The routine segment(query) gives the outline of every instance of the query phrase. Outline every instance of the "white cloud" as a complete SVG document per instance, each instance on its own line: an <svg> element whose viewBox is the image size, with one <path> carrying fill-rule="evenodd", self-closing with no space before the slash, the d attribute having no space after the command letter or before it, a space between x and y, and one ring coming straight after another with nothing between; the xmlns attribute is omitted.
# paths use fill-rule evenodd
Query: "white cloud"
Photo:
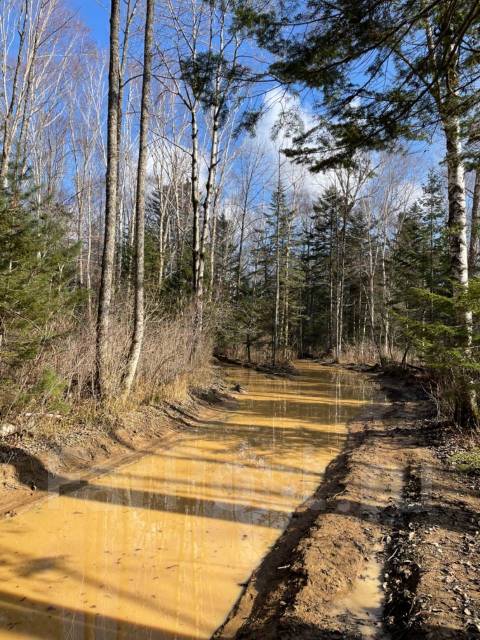
<svg viewBox="0 0 480 640"><path fill-rule="evenodd" d="M315 125L315 120L312 113L301 104L300 100L283 89L277 88L268 93L264 101L264 113L256 126L256 138L264 149L268 158L272 164L272 169L278 166L279 151L292 145L292 135L282 131L278 132L279 124L287 119L287 112L291 109L307 130ZM301 183L304 190L312 197L318 196L332 181L332 172L312 173L306 165L300 165L281 154L281 171L285 178L290 184ZM275 139L272 135L277 132Z"/></svg>

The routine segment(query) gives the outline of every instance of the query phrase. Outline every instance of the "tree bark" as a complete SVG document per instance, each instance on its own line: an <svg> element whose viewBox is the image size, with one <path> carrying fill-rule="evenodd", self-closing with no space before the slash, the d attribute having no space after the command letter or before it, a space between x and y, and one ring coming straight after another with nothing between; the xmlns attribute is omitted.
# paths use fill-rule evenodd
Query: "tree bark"
<svg viewBox="0 0 480 640"><path fill-rule="evenodd" d="M198 128L196 107L192 105L191 114L191 135L192 145L191 168L191 198L193 222L192 235L193 233L192 254L192 287L195 294L197 293L198 287L199 260L200 258L200 231L199 208L199 192L198 161L199 157L198 138Z"/></svg>
<svg viewBox="0 0 480 640"><path fill-rule="evenodd" d="M472 277L476 275L478 270L479 243L480 207L480 168L477 168L475 174L475 180L472 204L471 217L471 231L469 252L468 267L469 276Z"/></svg>
<svg viewBox="0 0 480 640"><path fill-rule="evenodd" d="M151 81L153 30L154 8L155 0L147 0L144 47L144 61L141 104L139 149L137 173L136 216L135 277L134 327L123 385L125 394L130 391L137 372L143 342L145 325L144 310L144 264L145 242L145 191L146 185L147 151Z"/></svg>
<svg viewBox="0 0 480 640"><path fill-rule="evenodd" d="M117 290L119 289L123 266L123 253L124 251L122 229L122 214L123 196L121 186L121 173L122 129L123 113L124 91L124 79L128 54L129 40L131 24L136 11L137 0L131 10L131 0L128 0L126 7L126 20L122 44L119 74L118 101L117 136L117 176L116 213L117 227L118 249L116 257L116 272L115 277ZM130 269L130 260L128 264Z"/></svg>
<svg viewBox="0 0 480 640"><path fill-rule="evenodd" d="M198 259L198 267L196 292L197 329L201 331L203 324L204 300L204 288L205 258L207 231L209 224L215 187L216 175L216 171L218 163L218 144L220 109L216 107L213 117L210 155L205 193L205 197L203 203L203 211L202 228L200 237Z"/></svg>
<svg viewBox="0 0 480 640"><path fill-rule="evenodd" d="M278 192L278 198L276 215L275 238L275 291L274 314L273 339L272 350L272 363L274 367L277 362L277 356L279 341L279 326L280 304L281 278L281 266L280 262L281 258L280 245L280 218L281 214L279 197L281 185L280 178L280 161L279 164Z"/></svg>
<svg viewBox="0 0 480 640"><path fill-rule="evenodd" d="M27 24L29 13L29 1L27 0L23 6L23 15L22 26L18 33L19 41L18 53L17 55L13 80L11 98L9 102L7 111L4 118L3 129L2 151L0 157L0 181L2 186L6 188L9 169L10 157L13 143L14 131L14 121L17 104L17 96L19 88L20 75L20 71L22 64L22 58L26 37Z"/></svg>
<svg viewBox="0 0 480 640"><path fill-rule="evenodd" d="M449 217L448 222L450 237L451 265L451 274L454 289L453 294L454 298L460 296L468 291L469 280L467 236L466 199L464 171L464 167L461 155L460 119L456 117L449 117L444 128L446 138L447 156ZM459 305L457 313L458 322L463 332L461 339L465 356L469 358L471 354L473 327L473 313L464 302ZM458 408L461 416L460 420L464 420L466 413L466 421L478 424L479 418L476 390L472 379L468 379L464 398Z"/></svg>
<svg viewBox="0 0 480 640"><path fill-rule="evenodd" d="M289 315L290 311L289 307L290 293L290 284L289 280L290 276L290 258L291 222L289 218L287 233L285 251L285 276L283 310L283 336L282 340L283 352L283 358L286 362L288 356L289 338Z"/></svg>
<svg viewBox="0 0 480 640"><path fill-rule="evenodd" d="M110 382L108 378L108 348L110 317L116 241L116 217L117 209L116 205L118 174L118 148L117 144L118 128L118 98L120 67L119 62L119 35L120 13L120 0L111 0L110 31L110 52L109 75L107 152L106 185L105 222L104 242L101 271L97 323L96 350L96 386L97 392L103 399L110 394Z"/></svg>
<svg viewBox="0 0 480 640"><path fill-rule="evenodd" d="M216 207L214 203L210 235L211 233L210 242L210 271L209 294L209 302L213 301L215 286L216 259L216 255L217 229L217 222Z"/></svg>
<svg viewBox="0 0 480 640"><path fill-rule="evenodd" d="M448 195L449 213L448 224L450 236L451 266L451 273L455 288L454 295L464 292L468 289L468 261L466 204L464 169L461 153L460 122L458 117L450 117L444 127L446 139L448 180ZM470 347L472 332L472 311L463 308L460 312L460 320L465 331L465 346Z"/></svg>
<svg viewBox="0 0 480 640"><path fill-rule="evenodd" d="M242 209L241 222L239 245L237 264L236 285L236 298L238 299L240 295L242 268L243 250L245 231L245 226L247 210L247 204L246 202L247 198L245 195L244 202Z"/></svg>

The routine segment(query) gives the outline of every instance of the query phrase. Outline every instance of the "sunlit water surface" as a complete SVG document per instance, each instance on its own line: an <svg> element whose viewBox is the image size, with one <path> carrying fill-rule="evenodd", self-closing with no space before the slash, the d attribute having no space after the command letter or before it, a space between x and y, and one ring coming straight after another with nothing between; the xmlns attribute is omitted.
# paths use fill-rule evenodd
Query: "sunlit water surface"
<svg viewBox="0 0 480 640"><path fill-rule="evenodd" d="M207 639L220 624L239 595L243 583L284 529L293 510L316 490L326 465L341 449L348 421L363 403L370 402L371 392L361 377L303 361L297 364L301 374L292 380L268 377L248 370L227 369L229 377L247 389L236 410L227 411L221 418L200 423L189 435L169 449L161 449L90 482L88 487L66 495L54 496L0 524L0 638L30 638L82 640Z"/></svg>

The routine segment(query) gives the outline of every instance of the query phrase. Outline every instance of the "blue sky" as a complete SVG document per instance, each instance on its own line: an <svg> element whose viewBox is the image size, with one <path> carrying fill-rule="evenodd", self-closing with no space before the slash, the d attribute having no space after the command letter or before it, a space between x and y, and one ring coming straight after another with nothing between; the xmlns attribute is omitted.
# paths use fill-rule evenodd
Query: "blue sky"
<svg viewBox="0 0 480 640"><path fill-rule="evenodd" d="M109 14L110 4L109 0L69 0L70 5L74 10L78 12L78 16L86 25L90 29L92 38L100 47L104 47L108 46L109 36ZM428 166L435 164L443 157L443 147L440 147L437 139L435 144L415 143L409 145L411 152L414 151L414 160L417 165L417 178L420 183L426 175ZM264 118L263 126L259 128L263 130L258 132L260 138L267 142L267 146L272 146L269 140L270 134L270 128L273 124L272 117ZM302 105L306 110L304 115L308 115L312 107L311 98L302 99ZM278 109L272 109L278 117ZM425 152L428 148L428 157L425 157ZM264 130L268 127L268 131Z"/></svg>
<svg viewBox="0 0 480 640"><path fill-rule="evenodd" d="M70 0L72 7L77 11L80 18L90 29L93 39L100 45L107 45L109 36L109 5L108 0Z"/></svg>

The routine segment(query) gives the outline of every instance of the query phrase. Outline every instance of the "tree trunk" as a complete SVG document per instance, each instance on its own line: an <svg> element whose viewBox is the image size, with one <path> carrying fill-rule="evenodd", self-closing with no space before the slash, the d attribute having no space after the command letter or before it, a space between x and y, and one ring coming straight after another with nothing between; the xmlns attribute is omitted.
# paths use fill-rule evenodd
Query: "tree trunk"
<svg viewBox="0 0 480 640"><path fill-rule="evenodd" d="M91 197L90 193L91 189L91 180L89 186L88 204L87 235L86 264L86 278L87 300L87 315L90 324L93 316L92 310L91 271L92 245L92 222L91 201Z"/></svg>
<svg viewBox="0 0 480 640"><path fill-rule="evenodd" d="M330 226L329 249L329 258L328 262L329 274L329 333L328 352L329 354L333 353L334 345L335 314L334 311L334 256L334 224L333 211L330 211Z"/></svg>
<svg viewBox="0 0 480 640"><path fill-rule="evenodd" d="M210 271L209 294L209 303L213 300L214 291L215 287L215 275L216 267L215 260L216 256L217 224L217 216L215 211L216 207L214 205L213 210L211 229L210 254Z"/></svg>
<svg viewBox="0 0 480 640"><path fill-rule="evenodd" d="M142 91L140 121L140 131L137 176L136 209L135 281L134 328L123 383L125 393L130 392L137 370L144 338L144 265L145 223L145 199L149 113L151 78L153 31L154 7L155 0L147 0L144 47L144 61Z"/></svg>
<svg viewBox="0 0 480 640"><path fill-rule="evenodd" d="M110 52L109 75L107 154L106 186L105 224L104 242L100 282L97 324L96 349L96 385L97 393L103 398L107 397L110 391L108 376L108 352L110 313L115 255L116 225L116 205L118 162L117 155L118 151L117 142L118 128L119 48L120 0L111 0L110 31Z"/></svg>
<svg viewBox="0 0 480 640"><path fill-rule="evenodd" d="M341 257L337 298L337 309L336 328L337 332L336 337L336 361L339 362L342 356L343 342L343 329L344 307L345 272L346 254L347 222L350 211L349 206L345 204L343 208L343 214L341 240Z"/></svg>
<svg viewBox="0 0 480 640"><path fill-rule="evenodd" d="M288 233L285 251L285 273L284 296L283 321L283 336L282 340L283 346L283 358L286 362L288 356L289 336L289 317L290 311L289 307L290 291L289 283L290 273L290 229Z"/></svg>
<svg viewBox="0 0 480 640"><path fill-rule="evenodd" d="M276 365L279 336L279 323L280 301L280 271L281 267L280 262L280 207L279 204L276 214L275 248L275 292L274 315L273 340L272 351L272 363L274 367Z"/></svg>
<svg viewBox="0 0 480 640"><path fill-rule="evenodd" d="M462 158L460 123L459 117L449 117L444 127L446 139L447 155L449 216L448 223L450 238L451 264L451 276L454 288L453 293L454 298L467 292L469 279L468 264L467 233L466 204L464 169ZM469 357L471 353L473 326L473 313L463 302L459 307L457 314L457 320L462 331L461 341L465 356ZM462 420L478 423L478 411L476 393L473 380L468 379L464 397L458 407Z"/></svg>
<svg viewBox="0 0 480 640"><path fill-rule="evenodd" d="M4 117L3 130L2 151L0 157L0 180L1 186L6 187L8 174L9 170L10 156L12 148L14 135L14 121L17 104L17 96L19 87L20 75L20 71L22 64L22 58L26 35L27 24L29 12L29 2L27 0L23 6L23 15L22 26L18 33L19 41L18 52L15 65L11 96L6 113Z"/></svg>
<svg viewBox="0 0 480 640"><path fill-rule="evenodd" d="M135 12L136 4L132 12L131 9L131 0L128 0L126 8L126 20L122 44L122 53L120 62L118 96L117 140L117 181L116 210L118 249L116 259L116 272L115 276L116 280L115 284L117 291L120 289L122 273L124 262L123 258L124 252L123 237L122 228L123 224L122 219L123 195L121 187L121 174L122 128L123 112L124 90L124 78L128 56L129 38L131 25ZM128 262L131 269L130 260Z"/></svg>
<svg viewBox="0 0 480 640"><path fill-rule="evenodd" d="M198 272L196 294L197 330L201 330L203 325L204 297L204 288L205 256L207 232L209 224L215 187L216 172L218 161L218 141L220 110L216 109L213 117L211 146L206 188L205 196L203 204L203 213L202 228L199 245L198 266Z"/></svg>
<svg viewBox="0 0 480 640"><path fill-rule="evenodd" d="M387 235L385 230L381 253L382 291L383 321L384 325L383 354L386 359L389 355L390 325L390 320L388 304L388 286L386 266L386 253Z"/></svg>
<svg viewBox="0 0 480 640"><path fill-rule="evenodd" d="M165 238L164 227L165 207L162 202L160 207L159 226L159 237L158 241L159 251L158 280L158 287L159 293L163 286L164 273L165 267Z"/></svg>
<svg viewBox="0 0 480 640"><path fill-rule="evenodd" d="M191 135L192 145L191 168L191 198L193 221L193 228L192 232L193 236L192 249L192 287L195 294L197 293L198 287L199 260L200 258L200 232L199 209L198 158L199 154L198 143L198 126L196 109L194 105L191 110Z"/></svg>
<svg viewBox="0 0 480 640"><path fill-rule="evenodd" d="M451 275L455 286L454 296L468 290L468 263L466 204L464 170L461 154L460 122L458 118L454 117L448 119L445 129L447 152L448 186L448 195L449 213L448 224L450 236L451 268ZM461 309L459 318L465 331L465 346L470 347L472 330L472 311L465 309Z"/></svg>
<svg viewBox="0 0 480 640"><path fill-rule="evenodd" d="M480 199L480 168L477 168L476 170L471 215L471 230L468 265L468 272L470 277L476 276L478 268L477 266L479 251Z"/></svg>
<svg viewBox="0 0 480 640"><path fill-rule="evenodd" d="M240 293L242 266L243 250L245 231L245 225L247 209L247 202L246 204L247 197L245 197L244 204L242 208L241 224L238 255L237 265L236 284L236 297L238 300Z"/></svg>

